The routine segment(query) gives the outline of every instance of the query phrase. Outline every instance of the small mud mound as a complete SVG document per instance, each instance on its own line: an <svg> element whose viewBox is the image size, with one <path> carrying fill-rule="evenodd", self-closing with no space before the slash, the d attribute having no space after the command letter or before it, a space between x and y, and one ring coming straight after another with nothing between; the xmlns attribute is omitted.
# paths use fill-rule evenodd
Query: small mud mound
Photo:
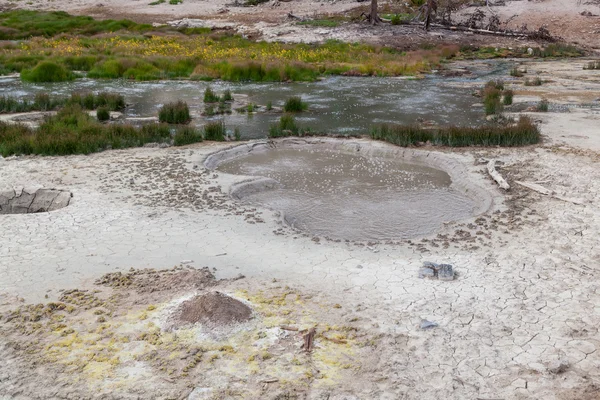
<svg viewBox="0 0 600 400"><path fill-rule="evenodd" d="M200 323L211 328L215 328L228 326L245 322L251 319L252 313L251 308L239 301L222 293L216 291L193 297L192 299L185 301L178 307L174 313L172 323L174 328L182 327Z"/></svg>
<svg viewBox="0 0 600 400"><path fill-rule="evenodd" d="M17 214L36 213L54 211L69 205L72 195L70 192L61 190L36 188L19 188L17 189L0 190L0 214Z"/></svg>

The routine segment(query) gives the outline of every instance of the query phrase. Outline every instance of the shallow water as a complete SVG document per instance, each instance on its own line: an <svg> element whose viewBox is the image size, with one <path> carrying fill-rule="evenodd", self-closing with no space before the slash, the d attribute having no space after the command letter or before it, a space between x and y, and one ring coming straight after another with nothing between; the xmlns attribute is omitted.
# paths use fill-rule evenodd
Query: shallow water
<svg viewBox="0 0 600 400"><path fill-rule="evenodd" d="M480 124L483 120L482 105L476 105L480 100L472 96L472 88L463 83L483 81L501 67L493 63L474 68L475 75L465 78L443 78L432 75L425 79L412 79L365 77L332 77L313 83L245 83L213 82L209 85L219 94L229 88L239 98L264 106L270 101L275 106L281 106L289 96L300 96L310 105L310 111L296 115L298 122L303 126L318 132L367 134L373 124L385 122L411 124L421 119L440 124L467 125ZM130 106L125 111L125 117L156 117L161 104L178 100L186 101L190 107L195 125L202 125L208 120L214 120L222 117L201 118L204 107L203 94L208 84L204 82L176 81L140 82L121 80L101 80L79 79L72 82L40 84L24 83L17 77L0 77L0 94L33 99L36 93L45 92L61 96L68 96L75 91L106 91L122 93ZM252 116L234 111L231 115L224 116L227 127L231 130L238 127L243 138L261 138L267 135L269 126L279 120L280 113L256 113Z"/></svg>
<svg viewBox="0 0 600 400"><path fill-rule="evenodd" d="M327 150L303 149L272 149L250 153L219 165L218 170L230 174L257 176L272 178L281 184L281 188L244 195L241 200L283 212L288 224L298 229L319 236L357 241L411 238L429 234L440 228L444 222L459 220L472 216L476 205L473 201L451 187L451 178L446 172L433 168L380 157L370 157Z"/></svg>

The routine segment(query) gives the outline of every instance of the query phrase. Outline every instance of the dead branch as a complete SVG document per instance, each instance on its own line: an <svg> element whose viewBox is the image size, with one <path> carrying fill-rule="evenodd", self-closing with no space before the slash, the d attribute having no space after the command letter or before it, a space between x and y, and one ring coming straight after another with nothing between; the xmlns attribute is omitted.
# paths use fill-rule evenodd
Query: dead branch
<svg viewBox="0 0 600 400"><path fill-rule="evenodd" d="M584 201L577 199L575 199L564 197L551 190L544 187L535 183L518 181L514 181L519 185L541 194L546 195L559 200L572 203L578 205L585 205Z"/></svg>
<svg viewBox="0 0 600 400"><path fill-rule="evenodd" d="M501 176L499 172L497 171L495 166L496 162L495 160L490 160L487 165L487 170L492 179L497 183L499 187L505 190L509 190L510 186L505 179Z"/></svg>

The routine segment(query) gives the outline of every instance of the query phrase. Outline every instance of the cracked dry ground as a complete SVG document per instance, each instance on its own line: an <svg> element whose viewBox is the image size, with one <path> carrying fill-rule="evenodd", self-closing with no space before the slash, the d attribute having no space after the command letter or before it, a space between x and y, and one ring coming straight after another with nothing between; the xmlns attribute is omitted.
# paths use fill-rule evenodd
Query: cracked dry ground
<svg viewBox="0 0 600 400"><path fill-rule="evenodd" d="M255 357L256 368L226 370L219 379L208 380L211 362L228 362L256 347L257 336L230 345L232 353L219 354L219 349L205 348L207 355L188 376L171 376L148 358L129 359L118 347L110 357L97 362L114 362L112 368L89 374L40 357L33 372L26 372L31 358L21 343L34 343L42 354L65 337L60 333L12 329L14 321L1 320L0 350L6 362L0 364L0 393L11 398L185 398L196 387L209 386L224 398L499 399L597 399L600 379L600 294L597 241L600 223L598 154L587 151L551 146L523 149L462 151L460 155L474 175L486 173L480 158L496 158L504 163L500 170L513 186L508 194L500 194L490 181L485 184L502 200L487 214L447 227L432 237L403 242L373 243L338 243L294 232L278 224L275 212L234 204L224 192L233 178L204 170L199 164L205 155L226 145L202 144L183 149L143 149L109 152L83 157L47 158L28 157L1 161L0 180L16 185L25 181L72 190L74 198L70 206L52 213L4 216L0 247L0 310L6 315L26 303L66 301L60 289L97 290L93 282L103 274L135 268L169 268L185 260L198 267L209 266L219 280L243 274L247 279L219 281L225 291L254 303L257 323L268 325L269 333L283 341L281 323L301 326L308 321L324 333L328 326L351 327L362 346L352 347L344 361L335 361L293 379L282 376L271 382L275 370L287 371L304 353L290 343L268 349L272 357ZM154 293L155 298L141 297L133 290L115 288L119 304L109 304L119 329L139 329L139 313L159 313L174 300L190 294L191 288ZM453 282L419 280L416 273L424 260L453 263L459 277ZM245 294L261 291L272 299L287 287L306 305L286 300L284 314L261 308L261 299ZM91 310L54 311L86 333L98 328L97 316L85 318ZM533 192L514 183L518 181L536 182L566 197L583 200L582 206ZM312 357L302 359L303 367L317 365L335 344L319 336ZM163 354L158 342L131 335L129 342ZM429 331L418 328L423 318L440 324ZM56 378L41 387L37 382L42 372ZM103 290L95 295L104 303L116 293ZM84 348L94 352L93 342ZM222 358L211 360L213 351ZM151 375L136 374L140 368Z"/></svg>

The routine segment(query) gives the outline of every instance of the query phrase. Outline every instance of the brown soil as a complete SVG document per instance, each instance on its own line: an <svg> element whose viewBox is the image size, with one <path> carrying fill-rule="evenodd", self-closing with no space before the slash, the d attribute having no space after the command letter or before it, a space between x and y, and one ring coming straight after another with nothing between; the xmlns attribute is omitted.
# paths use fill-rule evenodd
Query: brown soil
<svg viewBox="0 0 600 400"><path fill-rule="evenodd" d="M123 287L135 289L139 293L151 293L174 289L185 290L199 290L214 285L215 278L208 268L196 269L184 269L182 266L168 271L151 269L145 270L136 270L132 269L127 273L118 272L106 274L95 282L98 285L107 286L113 288Z"/></svg>
<svg viewBox="0 0 600 400"><path fill-rule="evenodd" d="M200 323L206 326L213 327L220 327L245 322L251 319L252 311L248 306L233 298L217 291L193 297L193 298L184 302L176 309L173 324L175 328L192 324Z"/></svg>

